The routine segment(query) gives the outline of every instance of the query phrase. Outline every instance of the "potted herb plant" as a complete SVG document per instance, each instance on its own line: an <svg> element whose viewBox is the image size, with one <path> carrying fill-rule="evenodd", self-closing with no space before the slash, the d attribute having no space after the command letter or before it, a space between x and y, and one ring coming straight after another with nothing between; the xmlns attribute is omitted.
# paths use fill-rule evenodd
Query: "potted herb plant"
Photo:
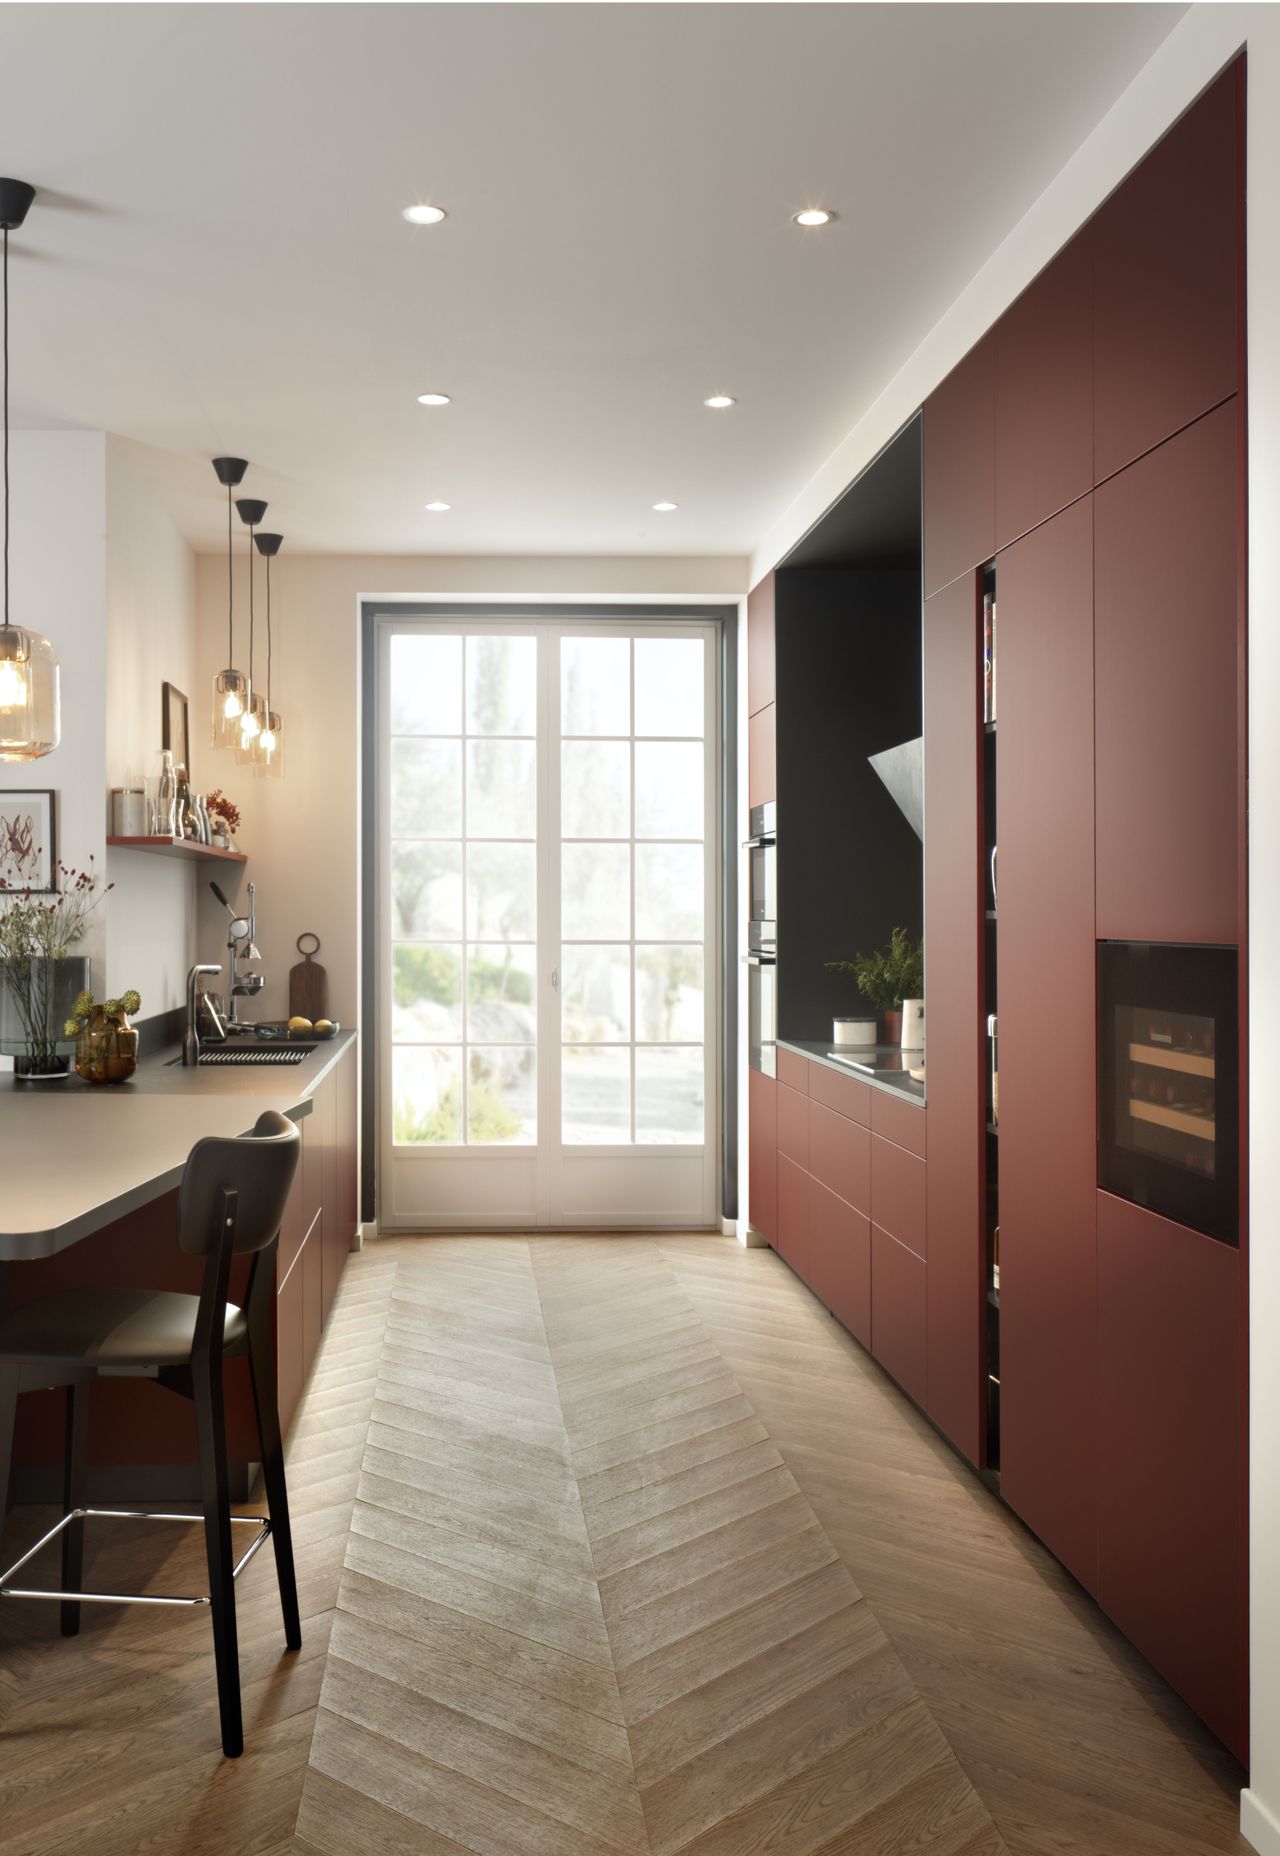
<svg viewBox="0 0 1280 1856"><path fill-rule="evenodd" d="M892 932L888 948L869 954L857 953L852 961L832 961L825 963L829 969L852 977L862 998L883 1016L885 1043L902 1044L904 1003L912 1009L912 1026L919 1025L919 1037L923 1036L923 941L913 941L905 927L897 927Z"/></svg>
<svg viewBox="0 0 1280 1856"><path fill-rule="evenodd" d="M79 871L58 865L58 888L50 893L10 888L0 882L0 1048L14 1057L15 1078L32 1081L65 1078L69 1072L66 1024L75 998L88 986L90 959L73 951L86 932L89 916L112 885L100 889L91 856L89 870Z"/></svg>

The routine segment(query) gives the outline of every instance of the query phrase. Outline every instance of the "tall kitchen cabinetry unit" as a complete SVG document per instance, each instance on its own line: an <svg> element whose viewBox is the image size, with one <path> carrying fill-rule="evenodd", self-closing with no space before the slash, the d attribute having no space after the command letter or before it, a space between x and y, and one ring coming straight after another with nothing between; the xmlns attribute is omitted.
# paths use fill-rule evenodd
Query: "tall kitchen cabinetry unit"
<svg viewBox="0 0 1280 1856"><path fill-rule="evenodd" d="M927 1407L963 1450L973 1450L986 1301L998 1307L1002 1493L1219 1735L1244 1755L1244 1204L1220 1210L1245 1152L1244 1086L1234 1071L1244 978L1241 227L1242 68L1220 77L925 405L926 930L929 1094ZM1240 994L1216 1020L1170 998L1168 1011L1099 1004L1098 973L1120 955L1142 977L1173 963L1240 976ZM977 685L984 591L995 591L998 712L985 734ZM1128 1141L1127 1188L1101 1189L1098 1158ZM998 1123L983 1127L992 1057L998 1056ZM998 842L998 900L983 871L988 829ZM999 1039L994 1054L984 1031L997 986ZM998 1222L1000 1270L997 1295L987 1240Z"/></svg>

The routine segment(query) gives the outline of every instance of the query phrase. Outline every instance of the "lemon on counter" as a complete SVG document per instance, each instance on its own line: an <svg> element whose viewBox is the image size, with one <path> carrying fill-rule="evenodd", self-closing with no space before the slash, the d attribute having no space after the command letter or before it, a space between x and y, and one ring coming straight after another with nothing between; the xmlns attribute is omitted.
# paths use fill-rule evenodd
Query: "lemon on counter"
<svg viewBox="0 0 1280 1856"><path fill-rule="evenodd" d="M296 1036L311 1032L313 1028L312 1022L304 1016L296 1015L289 1019L287 1027L289 1035Z"/></svg>
<svg viewBox="0 0 1280 1856"><path fill-rule="evenodd" d="M315 1020L312 1028L317 1032L322 1032L327 1033L333 1029L332 1022L328 1019L323 1017Z"/></svg>

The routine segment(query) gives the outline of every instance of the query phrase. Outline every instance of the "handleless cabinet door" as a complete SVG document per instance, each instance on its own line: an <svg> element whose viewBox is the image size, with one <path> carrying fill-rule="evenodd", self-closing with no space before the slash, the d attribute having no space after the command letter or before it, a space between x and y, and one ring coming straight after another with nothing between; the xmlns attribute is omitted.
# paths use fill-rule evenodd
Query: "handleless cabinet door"
<svg viewBox="0 0 1280 1856"><path fill-rule="evenodd" d="M1239 384L1239 322L1243 267L1242 65L1238 62L1212 85L1105 203L1088 230L1094 249L1094 386L1095 482L1100 482L1237 391Z"/></svg>
<svg viewBox="0 0 1280 1856"><path fill-rule="evenodd" d="M1248 1759L1241 1520L1242 1513L1240 1252L1109 1195L1098 1194L1100 1396L1105 1419L1098 1431L1101 1487L1098 1597L1104 1609L1242 1761Z"/></svg>
<svg viewBox="0 0 1280 1856"><path fill-rule="evenodd" d="M993 337L988 333L925 401L923 436L924 480L924 578L926 595L931 595L990 559L995 550L995 498Z"/></svg>
<svg viewBox="0 0 1280 1856"><path fill-rule="evenodd" d="M779 1081L776 1088L777 1118L777 1141L779 1154L807 1171L809 1166L809 1097Z"/></svg>
<svg viewBox="0 0 1280 1856"><path fill-rule="evenodd" d="M869 1213L871 1206L871 1136L868 1130L811 1098L809 1104L809 1168L815 1179L861 1212Z"/></svg>
<svg viewBox="0 0 1280 1856"><path fill-rule="evenodd" d="M809 1214L813 1230L807 1281L826 1306L865 1347L871 1344L870 1222L866 1216L811 1175L809 1182Z"/></svg>
<svg viewBox="0 0 1280 1856"><path fill-rule="evenodd" d="M778 1172L776 1084L774 1079L751 1069L748 1075L749 1186L748 1215L750 1224L773 1245L777 1242Z"/></svg>
<svg viewBox="0 0 1280 1856"><path fill-rule="evenodd" d="M1085 498L998 556L1000 715L998 745L999 928L1001 1485L1004 1497L1090 1591L1097 1591L1096 1141L1093 735L1092 498Z"/></svg>
<svg viewBox="0 0 1280 1856"><path fill-rule="evenodd" d="M1240 937L1238 885L1238 721L1239 673L1237 588L1238 438L1236 403L1231 400L1095 491L1095 616L1097 751L1097 935L1103 939L1236 943ZM1001 715L1006 703L1001 597Z"/></svg>
<svg viewBox="0 0 1280 1856"><path fill-rule="evenodd" d="M748 714L752 716L775 701L775 577L771 572L749 593L747 619L747 674Z"/></svg>
<svg viewBox="0 0 1280 1856"><path fill-rule="evenodd" d="M810 1176L802 1167L780 1154L778 1162L778 1226L777 1251L790 1266L807 1281L810 1225L809 1208Z"/></svg>
<svg viewBox="0 0 1280 1856"><path fill-rule="evenodd" d="M985 1038L982 1020L983 833L980 778L979 605L977 577L969 574L926 602L924 628L925 738L925 939L927 1020L928 1160L926 1183L928 1278L928 1410L935 1421L972 1462L980 1462L985 1430L985 1248L982 1221L985 1083Z"/></svg>
<svg viewBox="0 0 1280 1856"><path fill-rule="evenodd" d="M1002 548L1089 491L1093 485L1092 380L1092 247L1087 234L1073 239L1001 318L994 330L995 474L995 543Z"/></svg>
<svg viewBox="0 0 1280 1856"><path fill-rule="evenodd" d="M873 1223L871 1232L872 1354L917 1402L925 1405L927 1381L927 1347L926 1266L923 1260Z"/></svg>
<svg viewBox="0 0 1280 1856"><path fill-rule="evenodd" d="M775 708L772 702L750 717L748 723L748 788L749 806L754 807L775 801L777 797Z"/></svg>

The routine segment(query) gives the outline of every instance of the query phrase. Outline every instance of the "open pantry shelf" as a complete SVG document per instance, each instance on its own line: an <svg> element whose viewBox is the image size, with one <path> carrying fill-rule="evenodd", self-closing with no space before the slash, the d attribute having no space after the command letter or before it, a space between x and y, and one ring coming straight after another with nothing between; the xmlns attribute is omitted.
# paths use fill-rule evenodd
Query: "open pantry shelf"
<svg viewBox="0 0 1280 1856"><path fill-rule="evenodd" d="M241 864L247 863L247 854L202 844L189 839L175 839L165 836L108 836L106 842L109 847L130 849L199 861L216 861Z"/></svg>

